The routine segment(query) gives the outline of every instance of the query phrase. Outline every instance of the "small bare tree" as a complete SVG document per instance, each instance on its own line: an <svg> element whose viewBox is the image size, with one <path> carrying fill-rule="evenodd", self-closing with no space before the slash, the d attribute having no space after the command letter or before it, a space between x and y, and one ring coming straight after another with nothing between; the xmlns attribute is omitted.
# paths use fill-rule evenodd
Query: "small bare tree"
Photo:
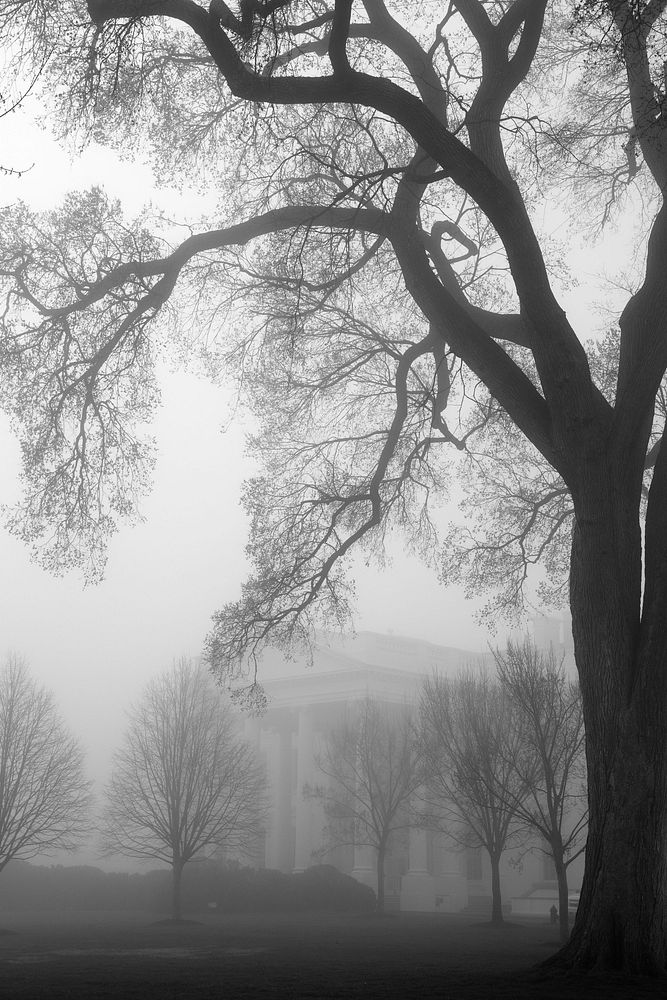
<svg viewBox="0 0 667 1000"><path fill-rule="evenodd" d="M558 886L560 935L564 943L569 937L567 868L584 850L587 823L583 710L578 685L567 677L562 663L557 661L553 653L542 653L527 639L523 644L508 643L506 651L495 650L494 655L500 681L515 706L522 745L521 753L516 758L520 788L528 788L528 795L516 801L517 815L543 838L553 859Z"/></svg>
<svg viewBox="0 0 667 1000"><path fill-rule="evenodd" d="M350 844L369 845L376 850L377 892L377 910L382 913L385 902L385 863L392 836L409 827L411 801L421 783L421 769L414 739L412 716L407 706L382 704L366 698L356 709L352 717L328 734L322 752L315 758L318 767L331 783L306 791L322 802L328 823L327 831L330 845Z"/></svg>
<svg viewBox="0 0 667 1000"><path fill-rule="evenodd" d="M31 680L24 660L12 654L0 673L0 871L12 860L26 860L57 849L73 849L88 830L87 818L90 806L90 785L83 773L83 752L76 740L68 731L57 711L51 693Z"/></svg>
<svg viewBox="0 0 667 1000"><path fill-rule="evenodd" d="M529 791L517 768L517 760L521 747L514 721L513 707L504 690L482 673L466 672L454 680L435 675L423 684L420 708L420 742L433 824L445 830L451 838L465 846L482 847L488 852L491 865L492 910L491 921L495 924L503 923L500 871L500 859L518 825L518 809Z"/></svg>
<svg viewBox="0 0 667 1000"><path fill-rule="evenodd" d="M140 702L129 711L129 724L122 747L117 752L108 791L103 840L106 851L141 859L157 859L171 865L173 875L172 918L181 918L181 882L184 866L210 848L223 848L247 852L261 831L265 808L265 778L251 747L240 739L233 713L206 672L186 659L181 659L172 669L150 682Z"/></svg>

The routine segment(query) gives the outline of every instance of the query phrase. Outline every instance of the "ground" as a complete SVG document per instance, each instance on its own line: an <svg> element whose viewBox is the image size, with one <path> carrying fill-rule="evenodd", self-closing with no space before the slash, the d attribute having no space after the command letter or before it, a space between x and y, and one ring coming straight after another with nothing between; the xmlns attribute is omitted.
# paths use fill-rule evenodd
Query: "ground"
<svg viewBox="0 0 667 1000"><path fill-rule="evenodd" d="M0 912L0 994L13 1000L42 997L52 1000L101 1000L112 997L127 1000L228 998L323 1000L330 998L438 998L442 1000L527 1000L563 1000L665 997L665 983L604 977L544 977L535 967L557 949L556 929L542 921L517 922L498 930L468 918L448 914L340 915L240 915L196 914L178 925L157 915L77 912Z"/></svg>

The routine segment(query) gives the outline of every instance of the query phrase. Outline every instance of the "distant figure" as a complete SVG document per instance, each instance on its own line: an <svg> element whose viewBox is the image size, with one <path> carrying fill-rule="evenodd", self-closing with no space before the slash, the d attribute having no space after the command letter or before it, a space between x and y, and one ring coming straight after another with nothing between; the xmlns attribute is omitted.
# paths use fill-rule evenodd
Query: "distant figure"
<svg viewBox="0 0 667 1000"><path fill-rule="evenodd" d="M557 923L558 917L558 910L556 906L552 905L550 909L550 922L553 926Z"/></svg>

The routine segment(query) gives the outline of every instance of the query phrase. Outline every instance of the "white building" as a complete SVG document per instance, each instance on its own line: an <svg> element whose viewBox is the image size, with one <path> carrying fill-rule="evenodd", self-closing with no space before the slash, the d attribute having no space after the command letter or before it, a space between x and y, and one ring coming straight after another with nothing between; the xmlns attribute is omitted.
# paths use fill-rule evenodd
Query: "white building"
<svg viewBox="0 0 667 1000"><path fill-rule="evenodd" d="M304 659L287 662L276 650L264 653L259 675L269 698L269 710L260 718L248 718L245 731L266 761L272 804L270 822L258 865L289 872L301 871L313 864L328 863L376 888L374 851L367 846L340 846L325 853L324 818L321 803L303 794L305 787L319 782L316 755L324 737L341 721L352 704L368 697L383 704L416 703L422 680L435 672L451 676L490 657L409 638L363 632L354 637L322 636L313 650L311 664ZM402 843L395 843L387 863L386 898L405 910L457 912L468 907L486 909L490 899L490 870L485 851L461 849L445 836L412 827ZM515 911L547 913L557 894L550 860L538 849L518 857L518 851L507 850L503 870L503 898ZM535 628L535 640L563 648L562 632L547 619L541 619ZM569 876L574 889L580 887L581 866Z"/></svg>

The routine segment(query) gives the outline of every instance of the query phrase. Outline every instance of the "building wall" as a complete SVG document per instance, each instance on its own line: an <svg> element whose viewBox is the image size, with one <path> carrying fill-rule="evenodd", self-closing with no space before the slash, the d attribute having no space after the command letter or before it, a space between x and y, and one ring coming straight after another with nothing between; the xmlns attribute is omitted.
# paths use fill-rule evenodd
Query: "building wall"
<svg viewBox="0 0 667 1000"><path fill-rule="evenodd" d="M329 851L324 833L325 819L322 804L303 790L325 781L315 762L325 736L339 725L352 705L367 697L389 704L416 704L421 681L435 671L450 675L471 664L471 653L400 637L363 633L347 640L325 636L313 651L311 666L305 660L288 663L271 650L261 666L260 677L269 697L270 710L261 718L246 722L246 736L255 743L266 763L271 799L270 819L260 864L287 872L303 870L313 864L329 863L376 889L375 856L368 846L340 845ZM406 910L436 910L455 912L468 908L483 910L490 900L490 867L487 853L464 848L442 834L412 827L394 842L388 858L385 885L388 900ZM547 914L557 895L555 882L545 869L544 854L538 847L517 846L508 848L502 862L503 899L515 912ZM544 618L535 627L535 637L563 647L563 630ZM581 886L582 860L572 866L570 885L573 890Z"/></svg>

